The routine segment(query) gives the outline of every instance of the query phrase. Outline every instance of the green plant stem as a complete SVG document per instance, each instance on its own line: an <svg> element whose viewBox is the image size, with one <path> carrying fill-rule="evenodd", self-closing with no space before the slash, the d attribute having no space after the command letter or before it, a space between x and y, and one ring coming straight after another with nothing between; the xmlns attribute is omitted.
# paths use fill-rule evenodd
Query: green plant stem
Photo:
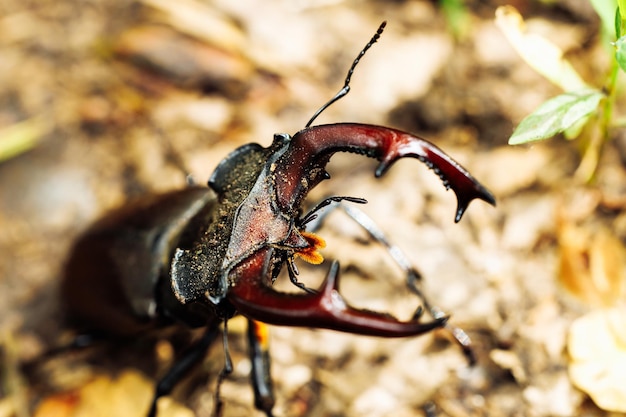
<svg viewBox="0 0 626 417"><path fill-rule="evenodd" d="M601 109L598 129L592 130L590 139L584 151L581 162L575 174L576 178L586 183L592 181L596 172L603 146L610 138L611 123L613 116L613 110L616 97L618 76L620 69L616 60L613 60L611 69L605 89L607 96L603 102ZM626 0L620 0L625 2Z"/></svg>

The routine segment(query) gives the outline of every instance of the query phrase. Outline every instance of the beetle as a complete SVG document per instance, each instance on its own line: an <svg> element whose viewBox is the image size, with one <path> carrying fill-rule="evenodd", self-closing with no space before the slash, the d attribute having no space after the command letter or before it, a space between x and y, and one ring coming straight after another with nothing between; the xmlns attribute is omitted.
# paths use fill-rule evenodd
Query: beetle
<svg viewBox="0 0 626 417"><path fill-rule="evenodd" d="M339 291L339 262L332 262L325 280L318 290L309 289L299 282L294 259L299 258L318 265L323 259L319 251L325 244L322 238L306 229L321 209L335 202L366 203L363 199L344 196L329 197L305 214L302 209L305 197L312 188L330 177L324 167L336 152L351 152L377 159L376 177L381 177L400 157L416 158L434 171L457 198L455 221L459 222L470 202L477 198L495 206L494 196L465 169L435 145L415 135L388 127L351 123L341 123L311 126L316 117L330 105L348 93L350 79L359 60L379 38L385 26L384 22L353 62L342 89L310 119L305 128L292 136L284 133L276 134L271 145L266 148L254 143L241 146L220 162L208 181L208 187L191 186L185 189L149 197L115 211L97 223L77 241L67 263L62 289L68 314L75 323L90 330L131 337L149 329L176 323L192 328L205 328L203 335L158 383L149 413L150 417L156 416L158 398L169 393L182 376L200 361L219 334L219 326L238 313L247 317L255 406L271 417L274 403L270 377L266 324L323 328L363 335L386 337L416 336L445 325L448 317L441 315L424 322L419 311L411 320L402 321L388 314L354 308L345 301ZM302 290L294 294L278 292L272 285L285 265L291 281ZM232 368L226 348L226 363L218 381L215 413L220 414L219 383Z"/></svg>

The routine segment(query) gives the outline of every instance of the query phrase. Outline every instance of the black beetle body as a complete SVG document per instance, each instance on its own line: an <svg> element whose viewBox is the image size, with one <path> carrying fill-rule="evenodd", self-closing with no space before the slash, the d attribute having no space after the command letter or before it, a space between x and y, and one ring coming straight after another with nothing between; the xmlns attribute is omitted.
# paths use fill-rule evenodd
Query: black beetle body
<svg viewBox="0 0 626 417"><path fill-rule="evenodd" d="M183 275L194 269L194 282L201 278L206 285L198 289L185 288L185 294L203 295L208 291L209 298L218 300L222 296L225 283L219 280L224 276L220 272L231 233L236 210L250 191L269 152L255 143L239 148L221 162L209 181L211 188L194 187L146 198L112 213L98 223L76 243L66 268L66 277L62 288L69 316L87 324L90 330L99 330L116 335L131 335L154 325L154 321L165 323L175 320L193 327L204 326L215 311L204 303L190 302L183 304L175 297L179 288L172 288L169 274ZM196 258L189 261L181 259L182 248L197 248ZM177 282L192 282L191 278L181 277Z"/></svg>
<svg viewBox="0 0 626 417"><path fill-rule="evenodd" d="M194 313L185 311L173 295L167 278L173 251L178 242L189 236L189 226L201 222L213 213L217 203L216 195L211 189L194 187L143 200L115 212L96 224L92 229L77 241L66 267L66 278L63 283L62 289L69 317L79 325L83 323L91 331L102 331L114 335L133 335L154 325L155 320L177 318L185 323L194 324L199 321ZM207 321L201 320L197 325L204 325Z"/></svg>

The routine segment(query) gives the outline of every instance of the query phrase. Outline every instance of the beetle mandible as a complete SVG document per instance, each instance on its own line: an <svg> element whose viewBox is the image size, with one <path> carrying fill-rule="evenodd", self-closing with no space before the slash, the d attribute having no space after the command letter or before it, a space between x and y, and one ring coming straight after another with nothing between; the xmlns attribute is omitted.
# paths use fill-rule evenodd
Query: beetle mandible
<svg viewBox="0 0 626 417"><path fill-rule="evenodd" d="M415 135L391 128L365 124L345 123L311 126L316 117L327 107L348 93L350 78L361 57L379 38L385 25L384 21L351 66L343 88L310 119L305 128L294 135L276 134L272 144L266 148L254 143L242 146L221 161L209 179L207 188L195 186L146 199L113 213L95 225L76 243L67 265L62 290L70 317L88 329L129 337L156 326L180 323L192 328L205 327L205 333L195 345L158 383L148 416L156 416L158 398L168 393L182 376L202 359L219 332L219 326L237 313L248 318L252 377L256 407L271 416L274 402L269 374L269 357L263 323L278 325L323 328L363 335L386 337L403 337L419 335L444 325L448 317L436 317L430 322L422 321L419 314L406 322L387 314L352 308L338 292L339 263L333 262L319 290L310 290L298 282L294 258L298 256L311 263L321 263L320 249L325 241L305 229L320 208L338 201L365 203L362 199L339 196L326 199L308 213L303 214L301 207L308 191L330 177L324 167L335 152L351 152L380 160L374 175L380 178L399 158L414 157L431 168L457 197L455 222L459 221L471 201L478 198L495 206L495 198L471 174L435 145ZM285 264L292 282L304 290L294 294L278 292L272 285ZM223 375L231 369L228 353ZM219 399L216 393L216 414L219 414Z"/></svg>

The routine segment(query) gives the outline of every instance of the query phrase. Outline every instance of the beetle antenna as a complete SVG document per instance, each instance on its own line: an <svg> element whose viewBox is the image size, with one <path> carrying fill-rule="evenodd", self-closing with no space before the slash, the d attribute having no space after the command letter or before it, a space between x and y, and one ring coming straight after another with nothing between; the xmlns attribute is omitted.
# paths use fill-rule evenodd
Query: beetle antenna
<svg viewBox="0 0 626 417"><path fill-rule="evenodd" d="M336 95L316 111L304 128L308 128L319 115L331 105L349 93L350 89L349 83L350 85L351 78L357 65L365 54L379 39L385 27L387 22L383 21L378 28L375 34L360 52L353 62L348 72L343 86Z"/></svg>

